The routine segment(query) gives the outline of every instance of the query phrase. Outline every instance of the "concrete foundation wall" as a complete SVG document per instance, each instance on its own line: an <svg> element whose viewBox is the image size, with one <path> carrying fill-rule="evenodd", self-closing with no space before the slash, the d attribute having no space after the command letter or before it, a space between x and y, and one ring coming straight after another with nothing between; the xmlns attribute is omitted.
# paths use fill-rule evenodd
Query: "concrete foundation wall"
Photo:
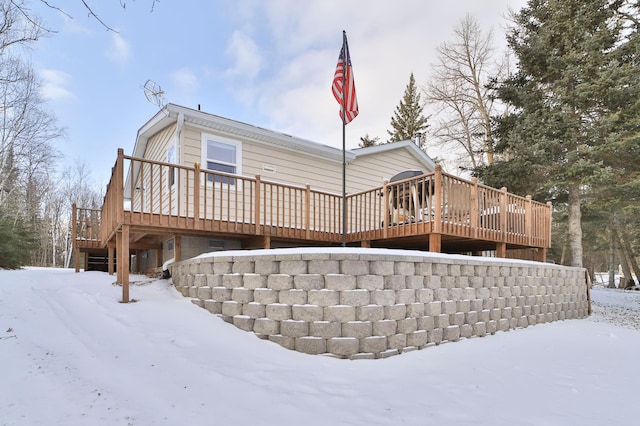
<svg viewBox="0 0 640 426"><path fill-rule="evenodd" d="M221 253L176 263L170 268L174 284L183 295L192 298L195 303L238 327L293 350L311 354L330 354L344 358L380 358L441 343L554 321L587 317L588 312L587 289L584 269L566 267L543 263L425 253L363 249L353 251L330 249L326 252L287 249Z"/></svg>

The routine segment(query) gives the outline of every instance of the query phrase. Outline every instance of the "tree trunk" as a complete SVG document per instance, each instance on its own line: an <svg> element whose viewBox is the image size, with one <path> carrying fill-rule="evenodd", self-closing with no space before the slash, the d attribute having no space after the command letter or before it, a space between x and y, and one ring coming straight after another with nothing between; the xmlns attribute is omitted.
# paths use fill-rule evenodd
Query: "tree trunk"
<svg viewBox="0 0 640 426"><path fill-rule="evenodd" d="M615 245L616 245L613 226L610 226L610 236L609 241L610 239L609 254L609 267L608 288L616 288L615 281L616 266L615 257Z"/></svg>
<svg viewBox="0 0 640 426"><path fill-rule="evenodd" d="M634 286L634 282L631 276L631 271L629 265L622 249L618 248L619 255L620 259L620 263L623 275L620 279L619 288L623 289Z"/></svg>
<svg viewBox="0 0 640 426"><path fill-rule="evenodd" d="M622 229L618 228L623 251L635 276L636 280L634 283L634 285L640 281L640 268L631 247L627 233ZM633 279L630 274L630 278Z"/></svg>
<svg viewBox="0 0 640 426"><path fill-rule="evenodd" d="M55 224L52 224L51 233L52 253L52 267L57 267L56 256L57 258L57 241L56 228Z"/></svg>
<svg viewBox="0 0 640 426"><path fill-rule="evenodd" d="M65 258L64 265L65 269L70 267L71 255L73 251L72 246L70 243L70 233L67 229L64 240L65 240Z"/></svg>
<svg viewBox="0 0 640 426"><path fill-rule="evenodd" d="M631 274L631 270L623 249L621 240L618 232L614 227L614 236L616 240L616 246L621 267L623 276L620 278L620 282L618 288L622 289L633 286L634 282Z"/></svg>
<svg viewBox="0 0 640 426"><path fill-rule="evenodd" d="M579 185L574 185L569 189L568 206L568 235L567 235L569 247L569 265L576 267L583 267L583 261L582 233L581 222L581 199Z"/></svg>

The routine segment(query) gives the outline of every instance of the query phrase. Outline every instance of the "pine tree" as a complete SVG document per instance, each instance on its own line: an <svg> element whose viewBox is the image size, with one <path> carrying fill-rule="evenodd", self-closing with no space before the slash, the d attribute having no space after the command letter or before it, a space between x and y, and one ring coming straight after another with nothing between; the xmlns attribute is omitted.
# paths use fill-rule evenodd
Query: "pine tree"
<svg viewBox="0 0 640 426"><path fill-rule="evenodd" d="M396 109L391 120L391 124L392 130L387 131L390 136L389 142L394 142L412 139L426 130L428 126L427 122L428 118L423 115L424 105L421 105L420 99L420 95L417 90L413 73L411 73L409 83L406 87L403 97Z"/></svg>
<svg viewBox="0 0 640 426"><path fill-rule="evenodd" d="M609 186L621 172L619 165L606 156L631 150L633 145L625 141L638 141L639 92L636 62L640 50L637 41L638 4L626 4L621 0L529 0L528 5L513 17L515 24L507 39L518 60L518 72L497 88L499 98L510 105L516 112L497 119L496 137L499 141L497 147L507 159L476 171L489 185L527 188L529 192L558 203L566 203L569 264L582 267L582 206L596 188ZM617 144L624 144L624 149L615 148ZM636 16L628 20L630 10Z"/></svg>
<svg viewBox="0 0 640 426"><path fill-rule="evenodd" d="M375 146L379 144L379 137L376 137L372 138L367 134L364 135L366 136L360 137L361 142L359 143L359 147L362 148L370 147Z"/></svg>
<svg viewBox="0 0 640 426"><path fill-rule="evenodd" d="M29 227L21 217L11 217L5 210L4 206L0 205L0 269L17 269L29 263L30 254L32 253L36 245L35 230Z"/></svg>

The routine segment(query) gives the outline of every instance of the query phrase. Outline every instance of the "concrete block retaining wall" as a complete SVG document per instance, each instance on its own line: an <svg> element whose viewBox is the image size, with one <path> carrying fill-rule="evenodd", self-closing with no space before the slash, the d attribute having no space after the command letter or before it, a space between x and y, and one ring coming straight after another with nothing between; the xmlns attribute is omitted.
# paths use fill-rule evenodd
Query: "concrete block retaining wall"
<svg viewBox="0 0 640 426"><path fill-rule="evenodd" d="M462 256L450 256L425 252L371 249L346 250L333 248L322 251L306 249L267 250L218 253L175 263L170 268L175 287L186 297L191 297L195 303L238 327L290 349L310 354L329 354L345 358L380 358L436 344L559 320L587 317L588 303L584 269L542 263Z"/></svg>

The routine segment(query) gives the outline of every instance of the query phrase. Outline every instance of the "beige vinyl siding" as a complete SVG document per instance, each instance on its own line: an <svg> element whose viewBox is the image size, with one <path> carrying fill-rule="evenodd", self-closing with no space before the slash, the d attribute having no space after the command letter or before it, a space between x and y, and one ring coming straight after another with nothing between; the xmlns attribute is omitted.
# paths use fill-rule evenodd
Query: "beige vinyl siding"
<svg viewBox="0 0 640 426"><path fill-rule="evenodd" d="M183 141L182 164L191 167L197 162L201 162L202 133L220 136L224 138L236 140L242 143L242 175L250 177L260 175L262 179L300 186L308 184L315 189L341 193L341 163L306 154L285 149L213 131L205 131L191 127L186 127L183 131ZM263 170L263 165L275 168L275 172Z"/></svg>
<svg viewBox="0 0 640 426"><path fill-rule="evenodd" d="M166 167L162 167L148 163L144 163L139 169L133 196L134 202L134 210L139 211L141 206L145 211L156 210L162 210L165 213L169 213L169 205L168 171ZM175 135L176 125L171 125L162 130L150 138L148 142L144 158L149 160L161 162L167 162L167 149L175 140ZM161 198L163 201L163 208L160 209L159 205ZM173 192L171 196L175 196Z"/></svg>
<svg viewBox="0 0 640 426"><path fill-rule="evenodd" d="M348 193L358 192L382 185L383 181L404 170L413 169L421 170L427 173L433 171L426 168L423 163L406 149L397 149L388 151L377 153L359 157L347 166L347 179Z"/></svg>
<svg viewBox="0 0 640 426"><path fill-rule="evenodd" d="M185 126L182 131L182 147L181 145L182 154L180 160L181 164L189 167L193 167L195 163L201 163L201 131L198 130L191 127ZM212 132L211 134L216 134Z"/></svg>
<svg viewBox="0 0 640 426"><path fill-rule="evenodd" d="M243 172L247 175L254 175L258 174L264 179L300 186L310 185L313 189L334 192L342 192L341 173L341 163L306 154L302 152L296 152L263 144L245 143L243 147L244 165ZM264 171L262 165L275 168L275 172Z"/></svg>
<svg viewBox="0 0 640 426"><path fill-rule="evenodd" d="M143 158L154 161L167 162L167 149L175 140L176 125L174 124L167 127L150 138L147 144L146 151Z"/></svg>
<svg viewBox="0 0 640 426"><path fill-rule="evenodd" d="M211 130L204 130L186 125L182 133L181 164L190 167L202 161L201 152L202 134L205 133L242 142L242 175L250 177L260 175L262 179L299 186L310 185L313 189L342 194L342 162L323 158L307 154L301 151L294 151ZM388 179L398 172L409 169L419 169L427 172L425 165L407 149L396 149L388 151L359 157L347 165L347 192L352 193L366 190L382 185L383 179Z"/></svg>

